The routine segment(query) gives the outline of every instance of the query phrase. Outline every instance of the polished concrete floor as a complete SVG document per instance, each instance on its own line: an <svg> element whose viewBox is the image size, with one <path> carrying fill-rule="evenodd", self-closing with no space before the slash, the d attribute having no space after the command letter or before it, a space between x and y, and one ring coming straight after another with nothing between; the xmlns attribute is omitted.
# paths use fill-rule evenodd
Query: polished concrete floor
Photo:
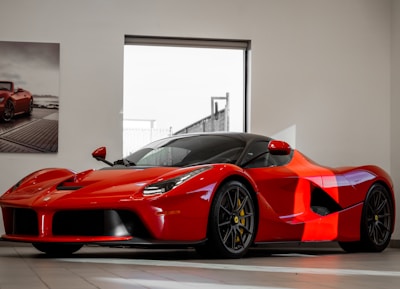
<svg viewBox="0 0 400 289"><path fill-rule="evenodd" d="M301 248L259 248L251 250L245 258L233 260L201 259L194 250L157 250L104 248L98 247L85 247L70 257L66 258L48 258L29 245L4 242L0 244L0 289L15 289L19 288L40 289L56 288L60 289L125 288L154 288L159 289L202 288L223 289L248 288L246 289L267 288L281 289L292 288L312 289L317 288L344 288L348 289L363 288L400 288L400 248L389 248L381 253L346 254L337 247Z"/></svg>

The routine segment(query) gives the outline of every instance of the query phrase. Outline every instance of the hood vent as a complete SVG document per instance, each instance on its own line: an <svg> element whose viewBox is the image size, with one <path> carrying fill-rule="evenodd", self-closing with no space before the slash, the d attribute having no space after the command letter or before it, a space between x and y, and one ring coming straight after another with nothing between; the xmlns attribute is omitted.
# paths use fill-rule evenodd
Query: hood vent
<svg viewBox="0 0 400 289"><path fill-rule="evenodd" d="M59 191L75 191L80 189L84 187L84 186L77 181L77 177L76 175L72 178L70 178L60 183L56 188Z"/></svg>
<svg viewBox="0 0 400 289"><path fill-rule="evenodd" d="M78 184L73 180L69 179L71 180L65 181L59 184L56 188L57 190L62 191L67 191L65 190L72 191L77 190L82 188L84 186L80 185L76 185Z"/></svg>
<svg viewBox="0 0 400 289"><path fill-rule="evenodd" d="M59 184L61 185L59 185L55 188L60 191L67 190L77 190L82 188L84 186L74 186Z"/></svg>

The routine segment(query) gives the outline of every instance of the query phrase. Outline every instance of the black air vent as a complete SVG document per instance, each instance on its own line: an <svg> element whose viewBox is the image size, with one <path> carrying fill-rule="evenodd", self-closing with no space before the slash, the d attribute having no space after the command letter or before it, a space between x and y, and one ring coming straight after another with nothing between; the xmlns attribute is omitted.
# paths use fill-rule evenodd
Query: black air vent
<svg viewBox="0 0 400 289"><path fill-rule="evenodd" d="M7 227L7 234L16 235L25 235L38 236L38 220L36 212L30 209L12 208L11 217L12 215L12 227Z"/></svg>
<svg viewBox="0 0 400 289"><path fill-rule="evenodd" d="M314 188L312 192L311 199L311 209L316 213L323 216L336 212L341 211L342 209L340 205L330 196L324 191L320 188Z"/></svg>
<svg viewBox="0 0 400 289"><path fill-rule="evenodd" d="M74 186L61 184L57 186L56 189L61 191L66 190L77 190L82 188L84 186Z"/></svg>
<svg viewBox="0 0 400 289"><path fill-rule="evenodd" d="M52 231L54 235L61 236L128 236L133 235L137 237L148 237L149 234L140 220L135 214L129 211L107 209L103 210L76 210L60 211L54 214Z"/></svg>

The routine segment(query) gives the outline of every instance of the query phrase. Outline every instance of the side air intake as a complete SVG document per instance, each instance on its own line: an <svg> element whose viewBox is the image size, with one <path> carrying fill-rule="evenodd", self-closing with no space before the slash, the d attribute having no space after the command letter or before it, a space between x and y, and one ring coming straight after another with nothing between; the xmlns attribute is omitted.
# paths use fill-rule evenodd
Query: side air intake
<svg viewBox="0 0 400 289"><path fill-rule="evenodd" d="M316 213L322 216L325 216L332 213L342 210L341 206L331 197L324 191L320 188L316 188L312 191L311 198L311 209Z"/></svg>

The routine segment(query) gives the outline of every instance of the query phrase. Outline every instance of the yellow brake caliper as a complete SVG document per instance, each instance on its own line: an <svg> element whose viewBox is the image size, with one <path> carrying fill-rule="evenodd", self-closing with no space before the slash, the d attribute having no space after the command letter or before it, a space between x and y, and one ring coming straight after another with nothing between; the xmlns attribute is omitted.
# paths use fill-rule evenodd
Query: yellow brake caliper
<svg viewBox="0 0 400 289"><path fill-rule="evenodd" d="M240 216L244 216L245 214L245 212L243 208L239 213ZM242 218L240 221L240 222L244 227L245 223L245 218ZM241 205L241 201L242 200L238 199L238 207L242 206ZM240 242L240 239L238 235L235 242L237 243ZM244 232L243 228L240 228L240 235L243 235L243 230ZM238 223L239 222L238 217L235 217L235 223Z"/></svg>

